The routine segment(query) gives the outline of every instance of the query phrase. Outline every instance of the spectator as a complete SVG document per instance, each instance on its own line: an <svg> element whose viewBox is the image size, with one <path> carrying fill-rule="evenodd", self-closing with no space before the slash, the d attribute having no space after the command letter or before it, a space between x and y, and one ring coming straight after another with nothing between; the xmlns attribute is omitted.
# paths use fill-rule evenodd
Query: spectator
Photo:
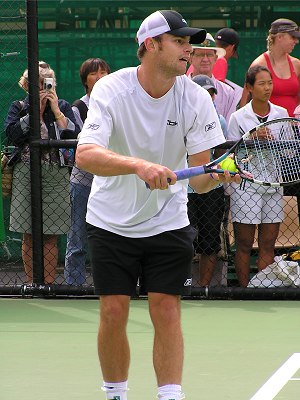
<svg viewBox="0 0 300 400"><path fill-rule="evenodd" d="M75 164L71 172L70 181L71 213L71 227L67 237L67 242L64 274L67 283L73 285L80 285L84 283L86 278L86 270L85 266L86 262L87 242L86 221L85 220L87 208L87 203L92 183L93 175L80 169ZM83 62L80 68L80 75L81 81L86 93L81 99L75 101L72 108L78 125L82 129L87 113L91 91L95 83L101 78L110 73L110 67L105 61L99 58L90 58Z"/></svg>
<svg viewBox="0 0 300 400"><path fill-rule="evenodd" d="M265 187L243 180L240 185L231 184L232 191L231 196L231 210L236 244L235 265L238 279L241 286L246 287L249 281L250 259L256 228L258 225L258 255L256 263L259 272L260 271L274 262L274 247L279 231L280 224L283 220L283 206L282 201L283 193L282 188L272 188ZM248 70L245 80L245 84L252 98L248 104L232 114L230 118L228 140L237 140L246 132L261 123L272 119L288 117L287 110L282 107L273 104L268 100L271 96L273 87L272 76L267 67L256 65Z"/></svg>
<svg viewBox="0 0 300 400"><path fill-rule="evenodd" d="M22 257L28 283L32 283L32 255L31 210L30 169L29 134L29 100L27 95L23 102L15 101L11 104L5 122L5 128L8 142L20 149L20 161L14 166L10 222L10 231L23 233L22 250ZM66 186L69 176L67 168L61 168L58 149L42 149L42 192L43 214L44 252L44 283L49 284L54 283L58 257L57 239L59 234L65 234L69 231L70 208L68 191ZM71 106L64 100L57 98L55 74L47 63L40 61L39 67L40 112L41 139L56 139L58 134L63 139L64 132L68 132L68 138L73 135L75 139L79 131ZM28 70L25 70L18 83L28 93ZM52 78L53 82L46 90L43 85L46 78Z"/></svg>
<svg viewBox="0 0 300 400"><path fill-rule="evenodd" d="M251 67L257 65L262 65L267 67L270 71L273 78L273 91L270 100L273 104L286 108L290 116L294 116L294 111L300 100L300 60L289 55L293 50L296 44L298 44L300 35L299 26L292 20L281 18L272 22L267 39L267 51L260 55L251 63ZM239 105L244 106L247 102L248 91L244 86L243 96Z"/></svg>
<svg viewBox="0 0 300 400"><path fill-rule="evenodd" d="M278 105L287 109L289 116L294 116L294 111L300 101L300 59L290 56L294 48L299 42L300 33L299 26L292 20L284 18L280 18L272 22L267 39L267 51L260 55L252 62L251 66L258 65L263 65L267 67L272 74L273 80L273 91L270 100L272 103ZM300 184L284 187L284 195L297 196L298 210L300 214ZM245 86L240 105L246 104L248 97L248 92Z"/></svg>
<svg viewBox="0 0 300 400"><path fill-rule="evenodd" d="M213 76L212 71L218 57L219 56L224 56L226 52L224 49L216 47L215 41L211 35L207 33L205 41L200 44L193 44L193 51L191 59L191 64L193 67L193 72L190 76L191 78L200 74L206 75L211 78L212 78L218 94L216 95L215 102L216 108L219 114L223 115L228 124L230 116L236 109L236 103L234 90L228 85L218 80Z"/></svg>
<svg viewBox="0 0 300 400"><path fill-rule="evenodd" d="M230 86L234 89L235 97L235 101L238 105L242 95L243 88L231 80L227 79L228 65L228 60L231 58L238 58L238 47L240 40L238 33L234 29L230 28L222 28L216 33L215 38L216 46L225 49L226 53L224 57L218 57L212 72L215 78L222 81Z"/></svg>
<svg viewBox="0 0 300 400"><path fill-rule="evenodd" d="M105 77L96 83L91 94L88 116L79 139L77 151L77 165L94 175L87 211L88 237L91 253L95 291L100 297L100 320L98 340L99 357L104 381L102 387L108 399L127 399L127 384L130 353L126 330L131 296L135 291L138 278L141 274L145 290L148 294L149 310L154 328L154 340L153 359L158 385L158 398L162 400L183 398L181 386L183 355L183 342L180 319L180 295L189 292L191 284L191 264L193 253L194 230L189 224L187 213L187 181L176 182L174 170L185 167L188 152L190 166L202 164L209 161L211 148L224 141L218 117L208 93L184 76L192 48L188 41L200 43L205 39L205 30L190 27L179 13L169 10L155 11L143 21L137 33L139 66L122 69ZM232 178L228 172L220 176L213 174L216 181L208 175L193 177L190 181L191 187L198 192L207 192L221 182L239 181L239 177ZM213 127L205 133L205 126Z"/></svg>
<svg viewBox="0 0 300 400"><path fill-rule="evenodd" d="M188 190L188 214L191 225L197 230L197 236L194 245L196 256L199 260L200 272L200 276L199 283L200 287L208 287L211 282L218 258L218 254L221 249L220 231L224 213L225 203L224 190L223 185L219 184L215 189L203 194L195 193L189 185ZM213 101L217 92L216 88L212 79L205 75L198 75L191 79L203 88L208 91ZM219 118L225 139L228 135L226 122L223 116L219 115ZM214 157L214 151L212 151L212 160Z"/></svg>
<svg viewBox="0 0 300 400"><path fill-rule="evenodd" d="M219 57L216 62L213 69L213 73L216 79L220 80L224 82L226 81L228 69L228 60L231 58L238 58L238 51L237 51L240 40L238 33L234 29L230 28L221 28L216 34L214 38L216 43L216 46L224 49L226 53L223 57Z"/></svg>

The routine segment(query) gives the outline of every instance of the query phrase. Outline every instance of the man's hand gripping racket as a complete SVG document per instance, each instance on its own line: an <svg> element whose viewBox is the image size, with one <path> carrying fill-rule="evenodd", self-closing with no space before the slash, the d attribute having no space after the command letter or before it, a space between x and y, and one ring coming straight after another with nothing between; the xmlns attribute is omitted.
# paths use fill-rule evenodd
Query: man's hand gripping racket
<svg viewBox="0 0 300 400"><path fill-rule="evenodd" d="M174 171L178 180L188 179L194 176L213 173L222 174L227 170L232 174L240 174L242 178L257 184L276 187L294 184L300 181L300 119L292 118L283 118L269 121L261 124L243 134L240 140L233 145L227 152L215 160L205 165ZM215 168L219 165L222 168Z"/></svg>

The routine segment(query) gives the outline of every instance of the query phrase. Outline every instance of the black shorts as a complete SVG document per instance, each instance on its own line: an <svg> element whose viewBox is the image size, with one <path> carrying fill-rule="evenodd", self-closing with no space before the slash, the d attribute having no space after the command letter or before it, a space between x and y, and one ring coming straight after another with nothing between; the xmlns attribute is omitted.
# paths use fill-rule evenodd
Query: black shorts
<svg viewBox="0 0 300 400"><path fill-rule="evenodd" d="M225 208L225 203L224 188L222 187L215 189L203 194L191 193L188 194L188 214L191 225L198 230L198 234L194 244L196 253L209 255L214 254L219 252L221 248L220 230Z"/></svg>
<svg viewBox="0 0 300 400"><path fill-rule="evenodd" d="M135 294L138 277L142 282L144 291L180 295L190 295L191 283L191 265L194 251L193 242L196 233L194 228L190 226L181 229L165 232L154 236L139 238L130 238L118 235L91 225L87 223L88 240L91 256L95 294L100 295L111 295L115 294L131 296Z"/></svg>

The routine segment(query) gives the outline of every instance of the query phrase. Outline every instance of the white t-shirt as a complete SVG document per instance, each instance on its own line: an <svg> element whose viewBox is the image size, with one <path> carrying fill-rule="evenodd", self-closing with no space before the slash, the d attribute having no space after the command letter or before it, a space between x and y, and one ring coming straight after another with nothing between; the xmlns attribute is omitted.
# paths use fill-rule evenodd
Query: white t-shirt
<svg viewBox="0 0 300 400"><path fill-rule="evenodd" d="M79 144L93 143L123 155L141 158L167 167L173 170L181 169L186 167L187 154L195 154L211 148L225 141L218 117L208 92L184 76L177 77L174 86L161 98L152 98L142 87L137 78L137 67L122 69L103 78L96 83L91 94L88 115L80 135ZM187 180L178 182L165 190L147 190L144 181L135 174L105 177L95 175L89 200L86 220L90 224L126 237L146 237L187 226L189 222L187 215Z"/></svg>

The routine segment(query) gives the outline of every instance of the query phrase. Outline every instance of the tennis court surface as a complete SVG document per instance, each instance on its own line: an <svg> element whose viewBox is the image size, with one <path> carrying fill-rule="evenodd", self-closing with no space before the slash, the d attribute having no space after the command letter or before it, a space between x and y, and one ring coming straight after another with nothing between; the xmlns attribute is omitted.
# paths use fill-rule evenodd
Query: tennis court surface
<svg viewBox="0 0 300 400"><path fill-rule="evenodd" d="M182 300L182 317L185 340L185 363L183 387L188 400L300 400L300 314L299 303L295 301L258 301ZM98 321L98 300L94 299L23 299L1 298L0 306L0 400L97 400L105 399L100 389L100 372L96 351L96 341ZM148 314L147 300L132 300L128 330L132 354L129 382L129 400L154 400L156 396L155 379L152 367L152 328Z"/></svg>

